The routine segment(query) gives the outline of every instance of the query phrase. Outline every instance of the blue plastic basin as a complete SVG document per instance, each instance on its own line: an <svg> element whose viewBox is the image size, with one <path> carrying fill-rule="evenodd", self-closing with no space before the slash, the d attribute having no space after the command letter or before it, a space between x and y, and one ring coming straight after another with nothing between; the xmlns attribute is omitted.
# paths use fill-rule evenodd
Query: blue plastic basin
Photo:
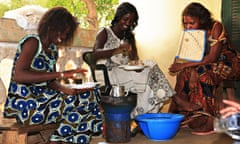
<svg viewBox="0 0 240 144"><path fill-rule="evenodd" d="M135 118L143 132L146 137L151 140L158 141L164 141L172 139L175 136L179 129L180 124L184 117L184 116L180 114L164 113L149 113L147 114L143 114L139 115Z"/></svg>

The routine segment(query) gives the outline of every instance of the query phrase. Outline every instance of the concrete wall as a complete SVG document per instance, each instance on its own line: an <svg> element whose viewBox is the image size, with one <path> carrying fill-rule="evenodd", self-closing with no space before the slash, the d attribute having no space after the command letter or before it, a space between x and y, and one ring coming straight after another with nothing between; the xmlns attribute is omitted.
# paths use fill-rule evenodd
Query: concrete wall
<svg viewBox="0 0 240 144"><path fill-rule="evenodd" d="M135 30L136 38L141 59L152 59L157 61L159 65L173 85L174 87L175 82L175 78L168 74L168 67L174 60L175 55L177 51L179 38L182 30L181 19L181 13L185 6L192 2L200 2L212 12L214 18L221 21L221 0L120 0L120 2L127 1L135 5L139 13L139 23Z"/></svg>

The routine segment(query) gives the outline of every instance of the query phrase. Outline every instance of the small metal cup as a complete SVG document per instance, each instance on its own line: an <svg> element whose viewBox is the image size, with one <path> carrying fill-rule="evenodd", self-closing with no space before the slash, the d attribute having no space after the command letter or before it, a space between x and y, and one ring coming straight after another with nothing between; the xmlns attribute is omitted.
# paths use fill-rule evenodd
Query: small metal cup
<svg viewBox="0 0 240 144"><path fill-rule="evenodd" d="M114 85L112 85L112 89L111 90L110 95L114 97L119 97L127 95L125 94L125 90L124 86Z"/></svg>

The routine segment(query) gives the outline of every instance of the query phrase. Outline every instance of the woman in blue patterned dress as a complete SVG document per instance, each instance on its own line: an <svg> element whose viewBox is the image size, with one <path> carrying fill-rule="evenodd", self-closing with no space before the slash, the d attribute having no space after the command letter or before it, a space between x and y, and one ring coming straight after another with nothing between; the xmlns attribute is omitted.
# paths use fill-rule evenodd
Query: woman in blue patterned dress
<svg viewBox="0 0 240 144"><path fill-rule="evenodd" d="M20 41L17 50L14 61L8 95L5 105L4 116L7 117L16 117L17 122L24 125L35 125L42 124L59 123L59 127L52 134L48 143L81 143L85 144L89 143L92 135L101 133L102 123L101 113L100 113L96 95L100 94L97 88L87 89L71 89L60 85L58 79L65 78L73 78L76 73L84 74L86 70L80 68L73 70L61 72L56 72L55 66L58 56L58 49L56 45L63 44L69 44L72 42L74 34L77 28L78 24L75 18L64 7L55 7L46 12L40 21L37 35L33 34L27 35Z"/></svg>

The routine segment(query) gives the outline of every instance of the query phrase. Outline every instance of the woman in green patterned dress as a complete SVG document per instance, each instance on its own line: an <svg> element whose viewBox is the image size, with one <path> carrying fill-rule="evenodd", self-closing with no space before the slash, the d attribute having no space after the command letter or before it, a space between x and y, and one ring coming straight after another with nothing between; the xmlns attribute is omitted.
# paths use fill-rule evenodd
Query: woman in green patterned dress
<svg viewBox="0 0 240 144"><path fill-rule="evenodd" d="M101 133L102 125L102 119L97 100L97 96L99 92L97 88L85 89L71 89L60 85L58 79L65 78L73 78L76 73L84 74L86 70L80 68L73 70L61 72L56 72L55 68L58 55L58 49L56 45L70 44L72 41L78 25L76 18L72 16L68 10L62 7L54 7L45 13L40 21L38 29L38 34L31 34L27 35L19 42L14 60L11 78L8 92L8 96L5 104L4 117L16 117L17 122L24 125L33 125L55 123L59 123L59 127L54 132L51 136L48 143L81 143L85 144L89 143L92 135Z"/></svg>

